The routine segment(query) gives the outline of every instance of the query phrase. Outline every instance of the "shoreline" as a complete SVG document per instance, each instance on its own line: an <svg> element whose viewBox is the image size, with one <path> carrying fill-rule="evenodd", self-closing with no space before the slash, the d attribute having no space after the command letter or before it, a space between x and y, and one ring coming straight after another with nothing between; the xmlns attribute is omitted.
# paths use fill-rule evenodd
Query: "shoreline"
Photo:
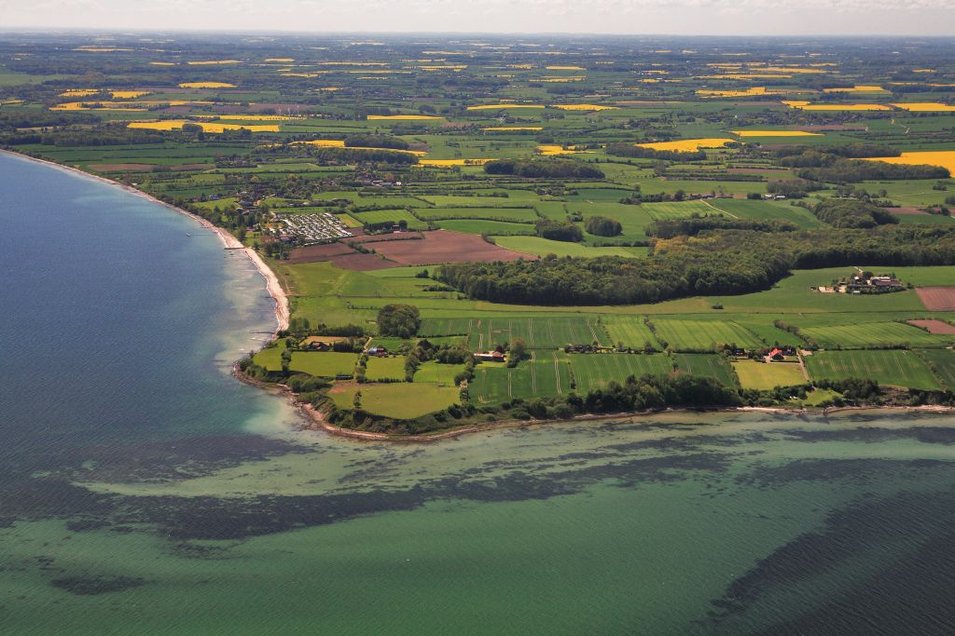
<svg viewBox="0 0 955 636"><path fill-rule="evenodd" d="M624 423L665 414L734 414L761 413L769 415L817 415L827 419L830 415L877 413L905 413L933 415L955 414L955 407L930 405L918 406L853 406L818 408L749 407L669 408L648 411L624 412L613 414L582 414L568 419L524 420L504 420L468 425L426 433L408 435L370 432L336 426L327 422L322 413L309 404L298 402L287 385L267 383L248 376L240 370L237 363L233 368L233 375L239 381L276 395L285 397L302 415L308 422L299 430L308 431L321 431L330 435L359 442L418 443L430 443L453 439L466 435L503 430L531 428L560 424L594 422L607 422Z"/></svg>
<svg viewBox="0 0 955 636"><path fill-rule="evenodd" d="M274 304L274 314L277 325L272 335L273 340L279 332L289 327L290 311L288 295L282 287L277 276L268 266L259 254L251 248L244 245L235 237L224 229L199 216L156 198L134 187L70 166L8 150L0 149L0 153L16 158L41 164L108 185L119 188L128 193L175 212L191 219L203 228L216 234L225 249L243 251L266 282L266 290Z"/></svg>
<svg viewBox="0 0 955 636"><path fill-rule="evenodd" d="M499 430L525 428L551 425L556 423L632 421L636 418L645 418L665 413L763 413L770 415L818 414L824 417L841 413L856 412L947 414L955 413L955 407L935 406L853 406L824 408L746 407L701 409L671 408L651 411L577 415L569 419L529 420L506 420L474 424L427 433L405 435L363 431L339 427L327 422L321 412L308 404L299 403L287 386L261 382L244 374L235 362L232 374L238 381L287 399L301 414L304 421L299 431L322 431L327 434L357 441L412 443L428 443L457 438L464 435ZM226 250L242 250L266 282L266 290L274 303L274 314L277 325L267 345L277 337L278 332L288 328L290 316L289 299L277 276L254 249L244 245L226 230L197 215L158 199L134 187L69 166L0 148L0 153L24 160L46 165L59 170L121 189L131 194L191 219L203 228L216 234Z"/></svg>

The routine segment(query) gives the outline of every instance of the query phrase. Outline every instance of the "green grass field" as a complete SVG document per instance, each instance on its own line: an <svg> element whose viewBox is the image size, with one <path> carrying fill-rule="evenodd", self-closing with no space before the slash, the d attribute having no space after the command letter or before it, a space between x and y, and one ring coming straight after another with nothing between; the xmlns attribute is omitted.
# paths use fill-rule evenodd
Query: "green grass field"
<svg viewBox="0 0 955 636"><path fill-rule="evenodd" d="M745 389L769 390L779 386L794 386L808 383L798 363L782 362L767 363L751 360L741 360L732 362L733 369L739 379L740 386Z"/></svg>
<svg viewBox="0 0 955 636"><path fill-rule="evenodd" d="M479 404L496 404L516 398L529 399L565 394L571 391L570 384L571 375L567 361L555 352L535 352L533 359L522 361L517 368L507 368L502 363L483 363L476 366L474 379L471 385L471 398Z"/></svg>
<svg viewBox="0 0 955 636"><path fill-rule="evenodd" d="M741 199L713 199L711 205L731 217L756 220L778 220L791 222L802 228L822 227L824 224L808 211L801 207L788 205L788 202L777 202ZM760 191L764 189L763 184L753 183L754 190Z"/></svg>
<svg viewBox="0 0 955 636"><path fill-rule="evenodd" d="M404 380L405 376L405 358L401 356L399 357L386 357L382 358L374 357L370 357L367 362L366 369L366 377L368 381L393 380Z"/></svg>
<svg viewBox="0 0 955 636"><path fill-rule="evenodd" d="M473 234L504 236L530 236L535 234L535 227L529 223L519 223L471 219L465 220L445 220L434 222L437 226L444 229Z"/></svg>
<svg viewBox="0 0 955 636"><path fill-rule="evenodd" d="M454 387L443 387L436 384L414 383L357 384L353 383L339 383L329 394L337 407L344 409L353 409L355 393L361 391L361 409L372 414L395 419L413 419L448 407L459 402L459 390Z"/></svg>
<svg viewBox="0 0 955 636"><path fill-rule="evenodd" d="M646 257L647 248L637 247L620 247L614 246L596 247L581 243L550 240L534 236L494 236L494 242L498 245L505 248L542 257L551 254L561 257L567 256L580 257L617 256L632 258Z"/></svg>
<svg viewBox="0 0 955 636"><path fill-rule="evenodd" d="M657 375L666 375L673 371L671 359L666 354L642 354L602 353L600 354L572 354L566 356L574 376L577 393L584 394L591 390L605 387L611 381L623 382L628 376Z"/></svg>
<svg viewBox="0 0 955 636"><path fill-rule="evenodd" d="M269 347L262 350L255 354L252 361L257 365L262 367L269 371L274 372L281 371L281 353L285 350L284 339L277 341L275 346Z"/></svg>
<svg viewBox="0 0 955 636"><path fill-rule="evenodd" d="M719 320L689 320L667 319L652 319L658 339L665 341L676 351L708 351L720 346L730 344L746 348L756 348L764 345L752 332L734 322Z"/></svg>
<svg viewBox="0 0 955 636"><path fill-rule="evenodd" d="M945 389L955 392L955 351L948 349L932 349L928 350L920 350L916 352L928 365Z"/></svg>
<svg viewBox="0 0 955 636"><path fill-rule="evenodd" d="M615 345L622 343L625 347L642 348L648 343L655 348L659 347L658 341L641 316L621 316L613 315L604 319L603 323L609 336L610 344Z"/></svg>
<svg viewBox="0 0 955 636"><path fill-rule="evenodd" d="M470 346L473 351L485 350L507 343L516 338L523 338L527 347L534 349L554 349L570 344L589 344L595 341L607 345L607 334L596 316L581 316L579 317L527 317L478 319L471 322Z"/></svg>
<svg viewBox="0 0 955 636"><path fill-rule="evenodd" d="M678 369L694 376L713 378L726 386L732 387L737 385L737 380L729 361L721 354L691 354L677 353L673 355L673 359Z"/></svg>
<svg viewBox="0 0 955 636"><path fill-rule="evenodd" d="M294 352L292 358L289 370L308 374L318 377L335 377L339 375L352 375L359 356L353 353L321 352Z"/></svg>
<svg viewBox="0 0 955 636"><path fill-rule="evenodd" d="M392 209L388 210L378 210L356 213L352 215L364 224L371 224L388 222L392 222L396 224L401 221L405 221L409 229L426 229L428 226L427 222L422 221L404 209Z"/></svg>
<svg viewBox="0 0 955 636"><path fill-rule="evenodd" d="M926 389L940 389L939 383L925 362L914 351L900 350L867 350L863 351L832 351L818 352L805 358L806 364L811 377L815 380L824 379L838 380L853 378L876 380L881 384Z"/></svg>
<svg viewBox="0 0 955 636"><path fill-rule="evenodd" d="M533 208L506 208L484 207L475 207L473 208L420 208L415 210L415 215L423 221L436 221L458 219L496 220L500 221L523 223L534 223L538 218Z"/></svg>
<svg viewBox="0 0 955 636"><path fill-rule="evenodd" d="M454 378L464 371L465 365L461 364L440 364L434 361L429 361L420 365L414 376L415 383L431 383L446 386L454 386Z"/></svg>
<svg viewBox="0 0 955 636"><path fill-rule="evenodd" d="M913 326L897 322L876 322L823 327L807 327L800 330L804 335L823 347L860 348L889 345L899 345L929 347L942 347L955 341L955 336L935 335Z"/></svg>

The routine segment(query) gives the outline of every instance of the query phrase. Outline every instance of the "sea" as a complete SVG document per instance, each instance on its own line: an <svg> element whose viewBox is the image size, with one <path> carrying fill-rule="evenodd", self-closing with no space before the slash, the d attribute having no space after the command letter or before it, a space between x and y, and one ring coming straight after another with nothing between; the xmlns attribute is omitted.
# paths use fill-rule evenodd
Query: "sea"
<svg viewBox="0 0 955 636"><path fill-rule="evenodd" d="M835 414L729 413L668 413L613 422L575 422L483 432L431 444L360 442L300 429L300 415L283 399L235 381L230 365L275 330L273 307L262 278L242 252L224 250L218 238L195 221L112 185L9 155L0 158L0 634L909 634L955 633L955 422L951 415L874 411Z"/></svg>

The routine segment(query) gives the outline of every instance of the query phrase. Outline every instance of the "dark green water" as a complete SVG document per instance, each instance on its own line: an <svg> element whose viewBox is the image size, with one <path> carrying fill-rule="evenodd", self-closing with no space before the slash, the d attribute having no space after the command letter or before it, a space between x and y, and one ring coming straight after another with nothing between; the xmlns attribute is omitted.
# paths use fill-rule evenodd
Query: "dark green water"
<svg viewBox="0 0 955 636"><path fill-rule="evenodd" d="M192 222L114 189L15 159L1 156L0 259L6 283L0 290L0 571L0 632L5 633L496 633L952 633L955 625L955 417L873 413L829 419L764 414L666 415L613 425L574 424L487 433L427 446L355 443L294 430L295 417L287 405L231 380L227 364L273 326L261 279Z"/></svg>

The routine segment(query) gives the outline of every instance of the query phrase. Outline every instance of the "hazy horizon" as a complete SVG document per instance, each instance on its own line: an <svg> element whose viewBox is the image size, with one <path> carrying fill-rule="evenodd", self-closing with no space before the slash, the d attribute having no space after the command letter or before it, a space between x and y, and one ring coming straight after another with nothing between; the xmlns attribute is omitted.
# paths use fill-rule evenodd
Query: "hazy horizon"
<svg viewBox="0 0 955 636"><path fill-rule="evenodd" d="M154 5L134 5L116 0L44 0L28 4L18 0L0 0L0 9L5 15L3 30L34 30L232 31L285 32L325 34L343 33L407 34L713 36L945 36L955 33L955 5L947 0L836 0L736 0L596 0L586 3L563 0L475 0L465 3L442 0L367 0L361 3L332 3L321 0L275 0L265 11L247 0L174 0Z"/></svg>

